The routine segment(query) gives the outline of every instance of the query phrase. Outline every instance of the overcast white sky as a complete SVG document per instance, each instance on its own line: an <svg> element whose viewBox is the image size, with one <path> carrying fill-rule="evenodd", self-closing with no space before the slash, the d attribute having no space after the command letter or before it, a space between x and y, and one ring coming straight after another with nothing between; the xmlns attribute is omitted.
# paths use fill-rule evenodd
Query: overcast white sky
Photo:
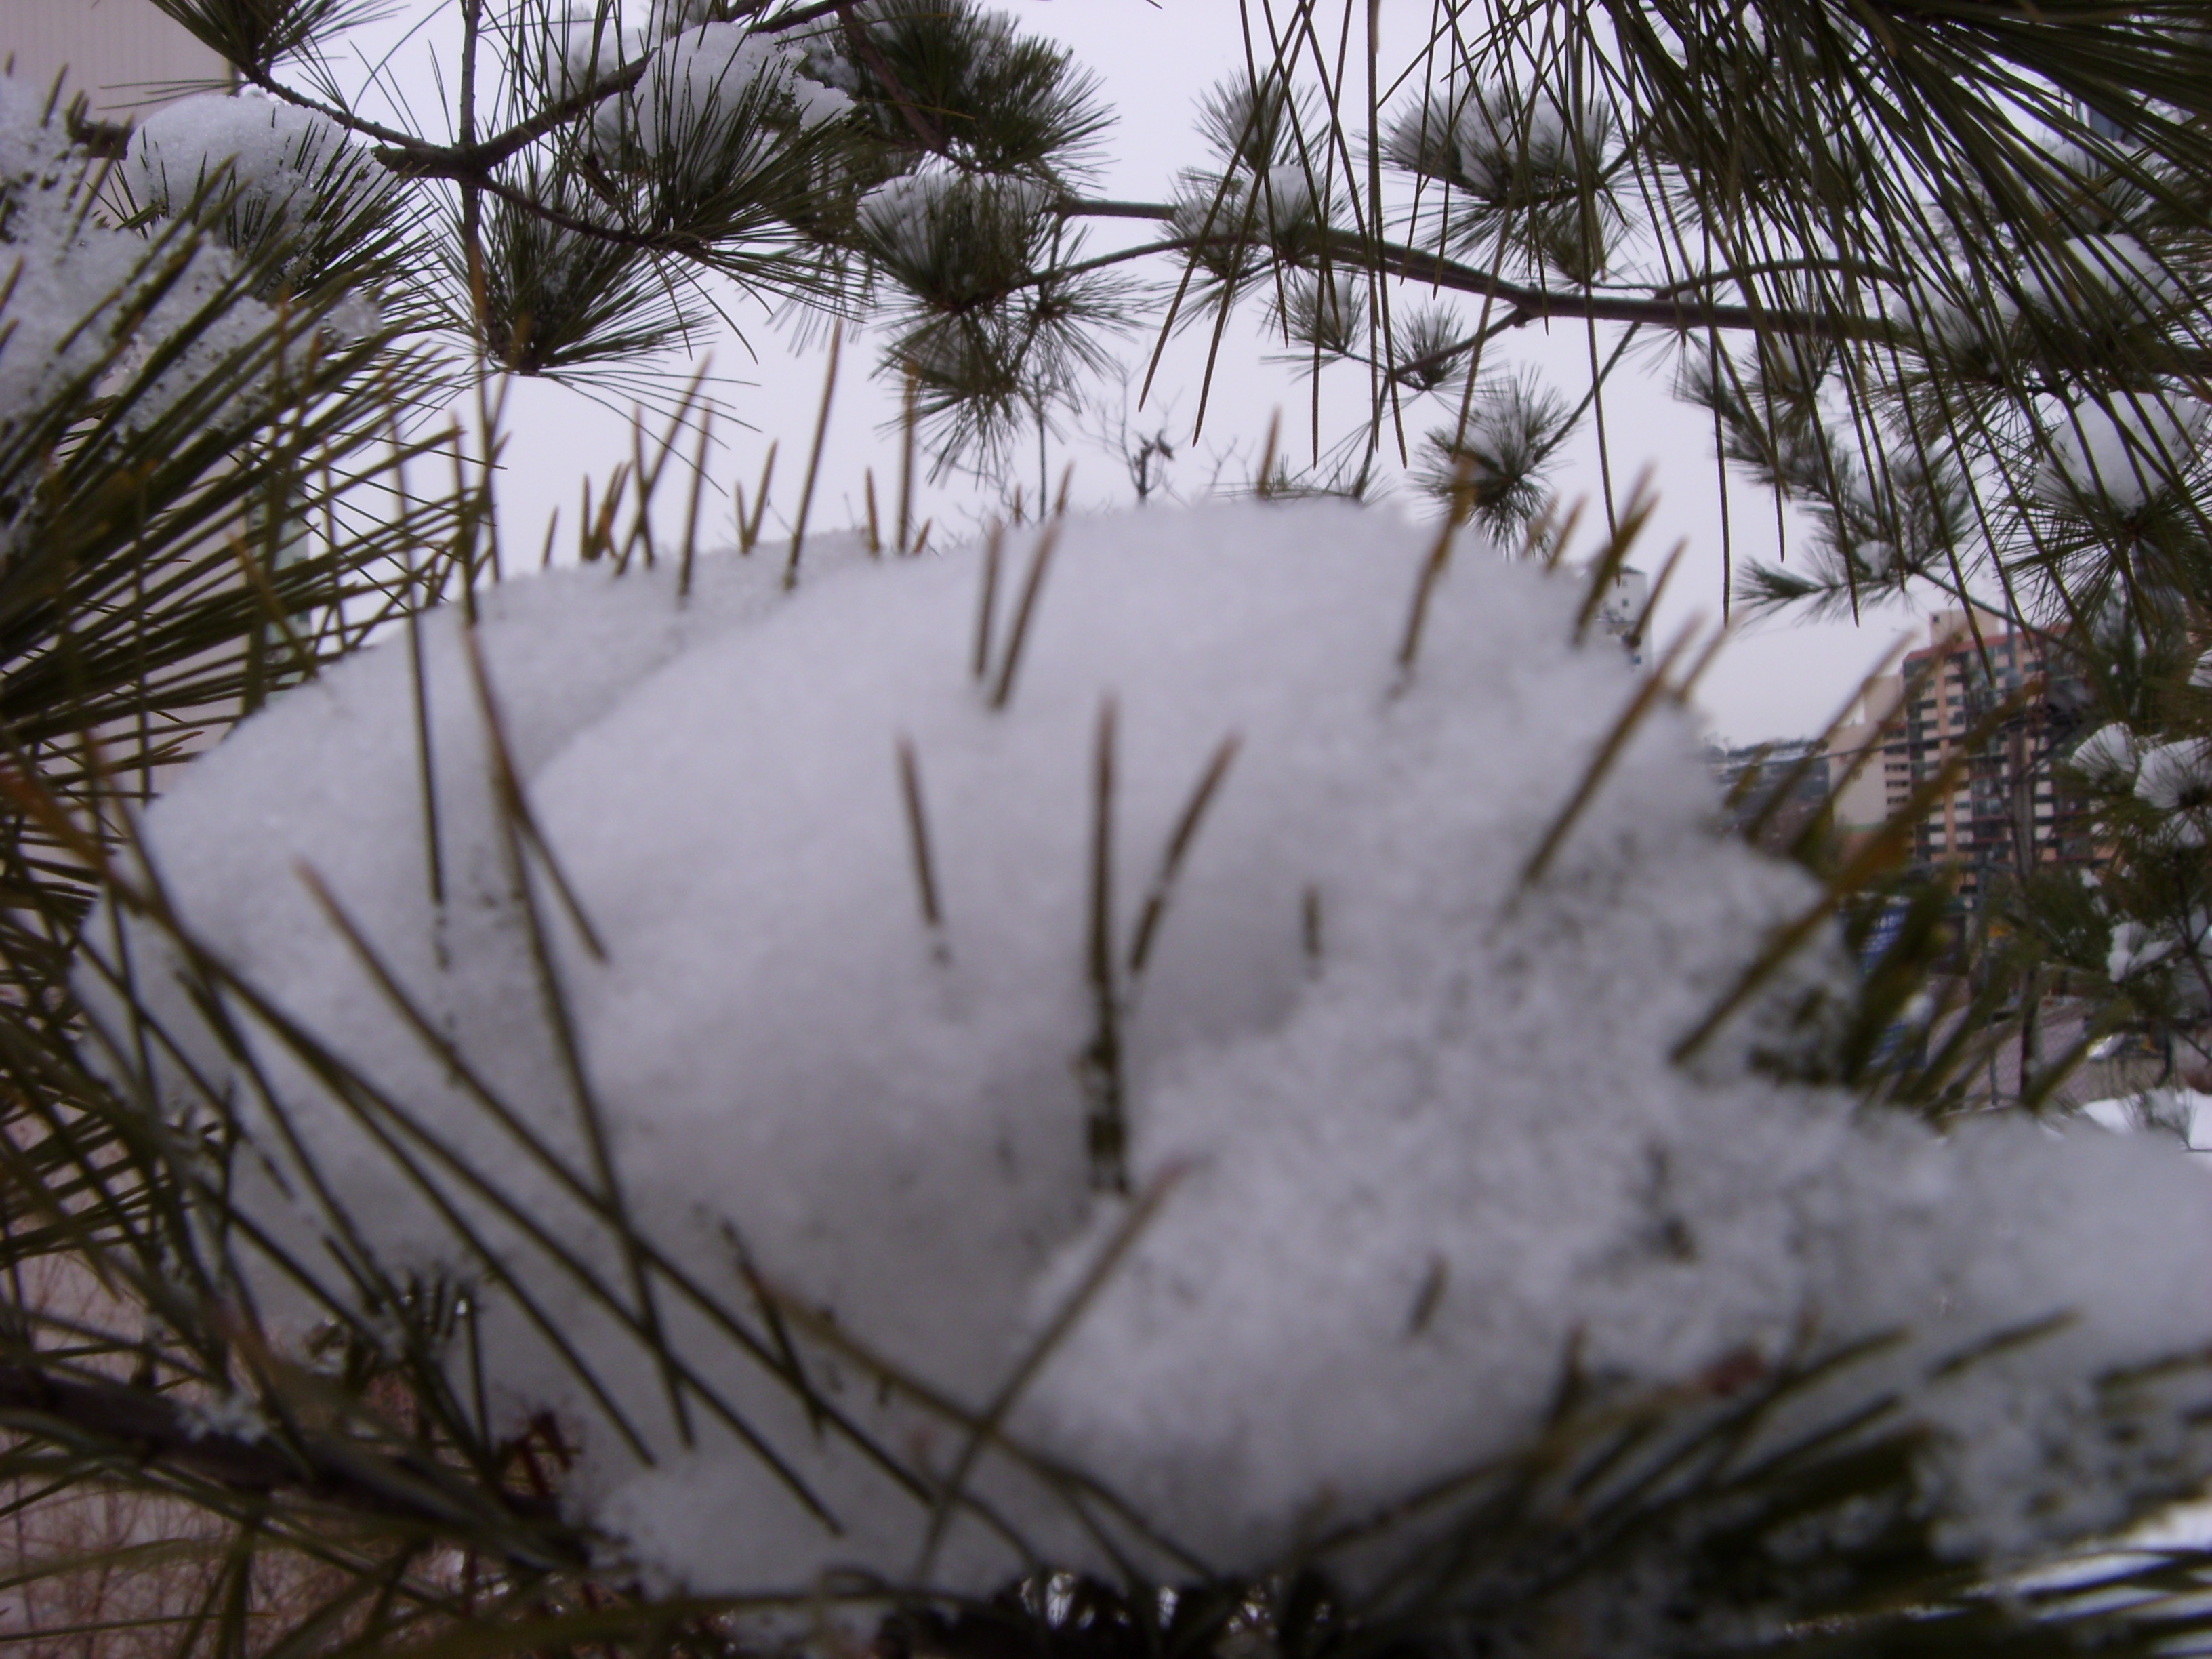
<svg viewBox="0 0 2212 1659"><path fill-rule="evenodd" d="M1158 200L1194 154L1193 115L1200 94L1243 58L1237 0L1000 0L1024 27L1063 40L1099 76L1120 121L1106 140L1102 191ZM1609 385L1606 410L1617 499L1650 466L1662 503L1638 560L1651 568L1679 538L1689 548L1657 621L1662 641L1698 613L1717 617L1722 584L1721 519L1709 423L1651 378L1623 372ZM1164 432L1178 448L1170 482L1184 494L1202 494L1211 477L1248 478L1272 418L1282 410L1285 441L1310 434L1310 389L1272 363L1257 309L1231 323L1200 436L1191 442L1204 366L1204 330L1172 342L1146 409L1128 411L1133 428ZM1743 631L1707 675L1701 696L1716 732L1741 743L1817 731L1899 635L1923 625L1904 613L1883 612L1864 624L1765 624ZM800 347L757 308L738 307L744 335L704 338L726 408L752 429L728 430L710 471L720 498L707 510L729 523L728 484L756 478L769 441L781 441L774 507L791 508L821 389L825 351L818 336ZM557 386L523 382L514 390L502 502L511 545L535 547L553 505L573 526L580 480L605 475L632 447L627 416ZM848 340L812 522L831 528L860 519L864 471L872 465L883 495L896 469L895 396L870 376L879 343ZM1051 473L1073 459L1079 505L1127 501L1130 487L1110 452L1078 430L1052 448ZM1544 364L1571 390L1586 378L1588 343L1581 324L1515 335L1503 359ZM1730 490L1734 552L1738 559L1772 557L1778 532L1771 497L1740 479ZM1357 419L1365 400L1365 371L1348 366L1324 372L1324 438ZM1601 522L1595 434L1587 426L1559 479L1566 497L1592 496L1590 521ZM432 28L400 52L393 64L413 99L435 98L430 60L442 31ZM1386 3L1382 61L1418 48L1430 7ZM982 509L974 488L958 484L926 491L918 514L970 524ZM1092 233L1097 251L1148 239L1149 225L1109 221ZM1414 405L1406 415L1408 442L1443 417L1439 408ZM1128 348L1134 362L1151 344L1141 337ZM670 377L680 384L691 365L678 362ZM1109 418L1121 399L1104 387Z"/></svg>

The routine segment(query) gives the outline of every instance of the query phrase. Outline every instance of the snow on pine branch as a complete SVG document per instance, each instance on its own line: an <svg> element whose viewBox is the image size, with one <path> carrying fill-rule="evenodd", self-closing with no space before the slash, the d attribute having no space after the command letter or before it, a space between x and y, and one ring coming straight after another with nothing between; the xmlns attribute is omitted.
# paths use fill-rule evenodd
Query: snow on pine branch
<svg viewBox="0 0 2212 1659"><path fill-rule="evenodd" d="M2067 508L2088 501L2108 503L2124 514L2181 489L2202 447L2207 410L2203 404L2181 393L2158 392L2112 393L2103 404L2085 399L2079 407L2061 411L2054 420L2048 454L2035 476L2035 493L2051 505Z"/></svg>
<svg viewBox="0 0 2212 1659"><path fill-rule="evenodd" d="M594 139L604 153L618 154L625 142L640 145L650 155L672 155L737 121L753 122L760 106L788 105L799 125L809 131L846 112L852 106L848 93L814 77L823 72L818 53L811 55L805 44L760 34L736 23L709 23L674 35L657 46L637 86L623 99L605 103L594 116Z"/></svg>
<svg viewBox="0 0 2212 1659"><path fill-rule="evenodd" d="M240 264L229 249L208 243L187 217L172 220L144 236L115 227L95 199L101 175L40 88L0 74L0 556L13 550L29 524L30 488L68 428L96 392L113 397L113 419L125 428L149 428L184 402L206 402L218 387L227 400L268 386L278 314L243 291ZM278 162L258 154L250 160L255 187L274 191ZM342 320L356 331L374 326L374 310L365 303L349 308ZM240 100L189 100L191 106Z"/></svg>
<svg viewBox="0 0 2212 1659"><path fill-rule="evenodd" d="M348 140L337 124L319 114L247 91L236 95L202 94L179 100L155 110L134 130L129 156L131 170L145 204L163 214L183 212L204 192L228 191L234 198L235 210L261 218L290 217L313 210L318 179L337 169L367 191L381 172L364 155L341 158Z"/></svg>
<svg viewBox="0 0 2212 1659"><path fill-rule="evenodd" d="M1143 513L1012 533L1003 548L876 564L816 546L794 592L761 556L611 575L605 565L507 584L481 599L490 726L453 610L426 619L422 658L432 808L405 643L371 649L252 719L148 815L147 856L204 961L192 969L149 922L94 916L79 974L112 1069L184 1121L234 1113L251 1139L225 1190L289 1259L250 1268L267 1312L389 1328L377 1298L433 1279L469 1286L478 1328L452 1351L456 1378L477 1359L503 1424L556 1409L583 1444L564 1501L655 1582L745 1591L891 1580L982 1590L1030 1566L1255 1572L1540 1432L1570 1353L1599 1389L1668 1385L1899 1334L1849 1376L1923 1427L1911 1503L1962 1558L2111 1528L2212 1468L2201 1369L2140 1370L2212 1343L2212 1188L2160 1145L2000 1117L1932 1130L1774 1077L1852 971L1832 939L1806 952L1690 1065L1668 1059L1781 925L1818 898L1804 875L1719 835L1691 718L1668 705L1641 725L1537 883L1522 874L1635 689L1617 653L1574 647L1571 586L1464 545L1432 595L1413 675L1398 660L1430 533L1336 503ZM495 728L529 811L503 810ZM118 995L127 934L142 1024Z"/></svg>

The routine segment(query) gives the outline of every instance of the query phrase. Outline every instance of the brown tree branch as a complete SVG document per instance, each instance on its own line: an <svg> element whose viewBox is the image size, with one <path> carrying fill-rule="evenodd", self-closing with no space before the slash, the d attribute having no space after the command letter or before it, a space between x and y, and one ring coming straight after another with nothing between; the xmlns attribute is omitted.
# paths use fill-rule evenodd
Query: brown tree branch
<svg viewBox="0 0 2212 1659"><path fill-rule="evenodd" d="M867 24L857 15L850 0L839 0L834 8L842 23L849 48L887 91L924 147L939 154L945 148L945 138L905 90L900 80L868 33Z"/></svg>
<svg viewBox="0 0 2212 1659"><path fill-rule="evenodd" d="M1327 232L1332 262L1358 270L1374 261L1384 273L1434 284L1445 289L1492 297L1510 307L1512 325L1550 318L1585 319L1644 324L1676 331L1713 328L1814 335L1823 337L1886 338L1893 325L1886 319L1847 313L1826 313L1739 305L1719 305L1689 297L1680 286L1639 294L1552 289L1514 283L1425 250L1376 240L1348 231ZM1172 222L1177 210L1169 204L1066 198L1054 209L1064 217L1140 218ZM1191 247L1194 238L1158 246ZM1234 245L1235 238L1209 239L1224 246Z"/></svg>
<svg viewBox="0 0 2212 1659"><path fill-rule="evenodd" d="M141 1463L160 1466L241 1494L270 1495L286 1492L359 1513L481 1532L489 1522L505 1533L527 1532L513 1552L547 1565L580 1562L581 1552L556 1530L557 1504L526 1494L489 1492L463 1480L457 1471L419 1457L393 1454L354 1443L246 1434L218 1428L185 1401L145 1388L58 1376L34 1367L0 1364L0 1427L66 1443L94 1442Z"/></svg>

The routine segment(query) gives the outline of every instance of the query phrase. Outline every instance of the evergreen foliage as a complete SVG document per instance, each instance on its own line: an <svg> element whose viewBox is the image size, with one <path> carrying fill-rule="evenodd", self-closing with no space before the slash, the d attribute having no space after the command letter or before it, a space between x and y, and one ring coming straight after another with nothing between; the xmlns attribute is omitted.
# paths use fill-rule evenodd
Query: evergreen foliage
<svg viewBox="0 0 2212 1659"><path fill-rule="evenodd" d="M1880 1352L1820 1351L1623 1399L1563 1361L1556 1413L1539 1442L1386 1518L1401 1570L1352 1592L1303 1557L1233 1582L1075 1579L1052 1565L982 1602L857 1583L796 1597L698 1599L610 1577L556 1501L568 1447L555 1419L497 1438L443 1358L474 1329L465 1286L394 1280L361 1287L376 1320L331 1325L314 1354L271 1346L236 1269L220 1127L179 1126L87 1066L68 963L98 890L178 932L132 825L171 768L264 697L441 600L466 605L504 566L488 487L501 373L666 396L659 368L736 290L816 317L873 323L934 465L1004 471L1024 434L1088 407L1118 337L1226 329L1246 310L1304 368L1366 373L1367 418L1293 461L1270 444L1259 493L1381 494L1403 476L1534 557L1566 546L1545 475L1638 340L1663 348L1719 459L1808 510L1815 558L1736 574L1734 603L1853 613L1913 590L1996 608L2063 663L2102 872L2026 869L1966 916L1905 860L1910 818L1955 781L1922 780L1903 817L1850 849L1811 826L1790 850L1824 879L1818 908L1743 969L1747 1001L1832 918L1875 958L1828 1038L1772 1066L1942 1121L1990 1103L1978 1082L1997 1048L2022 1048L2018 1105L2037 1110L2094 1037L2137 1024L2191 1069L2212 1069L2212 556L2203 400L2212 196L2212 19L2201 6L1669 0L1440 11L1417 54L1382 63L1371 12L1252 14L1253 53L1202 112L1192 166L1143 204L1089 195L1110 116L1083 67L973 0L675 0L560 10L538 0L462 0L464 48L445 137L368 118L325 50L370 11L355 0L159 0L234 68L245 95L149 120L123 151L76 106L8 94L11 167L1 179L0 412L0 1257L10 1289L0 1322L0 1474L21 1516L123 1491L149 1505L80 1553L46 1534L17 1583L64 1595L89 1572L162 1566L159 1606L94 1608L70 1638L179 1652L719 1652L871 1639L889 1654L1194 1655L1583 1648L1857 1653L2193 1650L2212 1627L2200 1553L2136 1547L2029 1565L1948 1557L1903 1495L1913 1434L1893 1395L1838 1386ZM664 444L576 527L584 559L651 564ZM1483 362L1487 343L1540 319L1588 330L1589 378L1557 389ZM397 1109L308 1031L287 1032L294 1060L368 1115ZM2059 982L2096 1004L2069 1053L2035 1052L2035 1010ZM1633 1633L1576 1624L1592 1584L1650 1589ZM1635 499L1612 514L1585 619L1641 522ZM477 453L428 413L478 387ZM782 1343L807 1315L759 1283L757 1310ZM1147 240L1101 255L1088 239L1119 220L1147 225ZM207 957L201 981L250 1004L257 993ZM91 273L58 326L52 272ZM1686 641L1654 685L1687 695ZM1001 1425L939 1401L979 1445Z"/></svg>

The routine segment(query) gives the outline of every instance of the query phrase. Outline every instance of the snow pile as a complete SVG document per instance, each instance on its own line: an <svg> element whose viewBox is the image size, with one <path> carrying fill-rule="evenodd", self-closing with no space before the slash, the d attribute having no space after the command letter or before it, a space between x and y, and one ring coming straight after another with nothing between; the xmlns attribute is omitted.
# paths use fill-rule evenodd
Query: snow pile
<svg viewBox="0 0 2212 1659"><path fill-rule="evenodd" d="M551 1406L583 1442L567 1498L661 1581L799 1592L842 1573L984 1589L1031 1563L1244 1571L1528 1439L1543 1421L1571 1347L1599 1387L1666 1384L1891 1329L1911 1335L1864 1383L1905 1389L1932 1433L1916 1478L1952 1547L2003 1550L2118 1522L2212 1466L2197 1371L2160 1372L2120 1433L2100 1378L2212 1340L2212 1197L2178 1155L2149 1142L1987 1121L1947 1139L1761 1073L1849 967L1820 944L1684 1066L1668 1058L1812 890L1802 874L1720 837L1690 718L1665 705L1635 732L1537 879L1523 878L1634 689L1617 651L1572 647L1573 586L1463 548L1426 603L1416 672L1398 666L1429 536L1338 504L1152 513L1012 535L1003 552L816 569L788 596L763 561L702 561L684 602L673 572L558 574L490 593L477 637L527 822L501 814L485 714L451 611L425 624L421 682L438 835L432 859L410 653L386 645L289 694L194 769L146 822L150 862L191 934L264 1002L186 973L151 930L94 916L90 960L136 981L145 1024L83 969L112 1066L187 1120L236 1112L255 1150L233 1174L237 1200L334 1308L359 1308L364 1283L467 1283L480 1328L452 1363L482 1365L503 1421ZM2063 1329L1946 1371L1942 1358L2071 1310ZM365 1080L341 1101L280 1016ZM349 943L293 870L312 866L362 944ZM267 1268L258 1293L298 1317L298 1292Z"/></svg>
<svg viewBox="0 0 2212 1659"><path fill-rule="evenodd" d="M2084 501L2100 501L2125 513L2180 489L2197 454L2205 422L2205 407L2191 399L2160 393L2113 393L2110 407L2088 403L2064 413L2050 438L2050 450L2037 481L2037 493L2055 507L2076 507Z"/></svg>

